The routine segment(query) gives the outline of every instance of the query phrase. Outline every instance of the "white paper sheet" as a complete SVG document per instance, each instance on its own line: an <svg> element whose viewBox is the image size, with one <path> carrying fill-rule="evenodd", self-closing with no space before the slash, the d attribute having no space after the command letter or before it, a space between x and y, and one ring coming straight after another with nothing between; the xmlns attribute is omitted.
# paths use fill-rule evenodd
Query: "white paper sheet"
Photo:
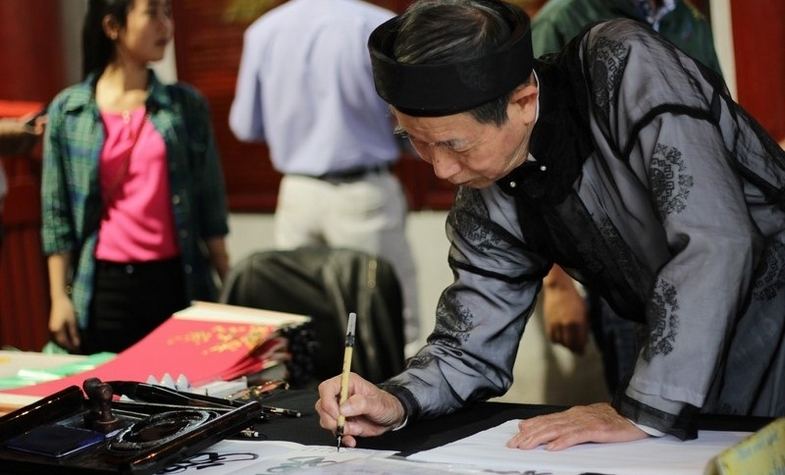
<svg viewBox="0 0 785 475"><path fill-rule="evenodd" d="M317 473L321 470L353 460L362 459L387 457L396 452L392 451L381 451L362 449L356 449L342 448L339 453L334 446L302 446L302 448L274 457L263 459L254 464L240 470L231 472L231 475L251 475L284 474L298 475L310 469Z"/></svg>
<svg viewBox="0 0 785 475"><path fill-rule="evenodd" d="M304 475L440 475L459 474L466 475L487 474L491 472L483 470L471 469L465 466L446 464L418 462L397 458L374 458L355 459L351 461L308 470L300 473Z"/></svg>
<svg viewBox="0 0 785 475"><path fill-rule="evenodd" d="M214 475L299 474L307 469L325 467L352 460L376 457L388 457L396 451L388 451L342 448L339 453L334 446L311 446L288 442L276 441L252 441L226 440L212 446L197 454L170 466L160 473L166 474L181 473L199 475Z"/></svg>
<svg viewBox="0 0 785 475"><path fill-rule="evenodd" d="M472 465L491 470L514 470L518 473L526 473L528 469L532 474L575 475L587 472L620 475L702 475L708 461L724 449L736 443L749 434L745 432L729 432L701 431L697 440L683 442L669 436L624 443L606 444L584 444L560 451L550 452L540 448L531 450L511 449L504 445L517 431L517 420L511 420L498 426L444 446L412 455L408 459L417 461Z"/></svg>
<svg viewBox="0 0 785 475"><path fill-rule="evenodd" d="M160 473L167 474L179 473L209 475L226 474L256 464L263 459L281 456L305 447L301 444L278 441L258 441L224 440L194 455L169 466Z"/></svg>

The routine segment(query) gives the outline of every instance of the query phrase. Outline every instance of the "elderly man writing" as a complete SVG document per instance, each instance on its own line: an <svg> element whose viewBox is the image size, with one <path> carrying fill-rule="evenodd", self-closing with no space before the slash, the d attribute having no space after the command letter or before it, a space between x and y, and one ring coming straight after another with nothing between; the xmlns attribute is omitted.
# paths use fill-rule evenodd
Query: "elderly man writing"
<svg viewBox="0 0 785 475"><path fill-rule="evenodd" d="M528 18L519 10L497 0L420 1L373 32L370 43L377 91L392 107L400 129L438 176L461 186L446 225L455 280L440 297L435 330L403 373L376 387L353 374L348 401L338 408L339 379L322 382L317 407L323 428L334 431L339 412L347 417L343 442L353 447L357 437L376 435L414 420L447 414L468 403L504 393L509 386L517 345L545 273L556 262L580 282L591 282L619 315L645 324L634 372L611 404L601 403L523 421L508 445L521 448L541 446L555 450L586 442L623 442L668 433L684 439L695 437L694 416L698 412L775 416L785 413L785 153L744 110L732 101L719 77L637 22L617 19L591 27L556 55L537 62L532 58Z"/></svg>

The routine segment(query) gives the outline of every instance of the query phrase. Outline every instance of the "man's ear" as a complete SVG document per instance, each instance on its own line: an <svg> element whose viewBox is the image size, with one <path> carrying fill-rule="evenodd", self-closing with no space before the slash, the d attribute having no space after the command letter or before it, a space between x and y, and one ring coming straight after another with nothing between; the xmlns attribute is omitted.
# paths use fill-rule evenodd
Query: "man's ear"
<svg viewBox="0 0 785 475"><path fill-rule="evenodd" d="M534 122L536 118L537 100L539 92L537 86L532 81L518 86L513 91L509 99L508 112L511 118L516 118L522 120L524 125L529 125Z"/></svg>

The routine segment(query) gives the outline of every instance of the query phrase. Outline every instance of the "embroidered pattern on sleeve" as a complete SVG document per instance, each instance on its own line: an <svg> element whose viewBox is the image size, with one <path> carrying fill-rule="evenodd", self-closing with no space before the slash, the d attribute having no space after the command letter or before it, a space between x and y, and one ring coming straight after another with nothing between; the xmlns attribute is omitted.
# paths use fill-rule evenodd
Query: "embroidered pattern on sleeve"
<svg viewBox="0 0 785 475"><path fill-rule="evenodd" d="M686 208L687 198L694 183L694 179L687 171L681 151L673 147L657 143L650 164L650 178L651 186L659 211L664 215L678 214Z"/></svg>
<svg viewBox="0 0 785 475"><path fill-rule="evenodd" d="M675 286L659 278L656 284L654 292L647 309L646 315L651 329L649 339L643 350L643 359L648 362L655 356L669 354L673 349L674 342L679 328L679 323L677 291Z"/></svg>
<svg viewBox="0 0 785 475"><path fill-rule="evenodd" d="M414 369L421 369L426 367L430 365L434 358L433 354L429 353L418 353L418 354L409 359L407 363L407 368Z"/></svg>
<svg viewBox="0 0 785 475"><path fill-rule="evenodd" d="M785 243L779 242L772 242L766 249L759 266L758 274L753 289L753 299L760 300L766 301L771 300L785 287Z"/></svg>
<svg viewBox="0 0 785 475"><path fill-rule="evenodd" d="M477 249L485 251L496 248L500 238L493 231L489 225L489 212L478 190L462 187L458 192L454 209L448 216L448 223L459 235Z"/></svg>
<svg viewBox="0 0 785 475"><path fill-rule="evenodd" d="M448 290L443 293L436 310L436 320L434 333L439 335L456 347L467 341L469 337L469 333L474 327L474 315L453 295Z"/></svg>
<svg viewBox="0 0 785 475"><path fill-rule="evenodd" d="M599 37L593 50L594 54L592 65L592 87L595 100L607 120L610 110L610 104L617 93L623 73L627 63L627 50L622 43L603 37Z"/></svg>

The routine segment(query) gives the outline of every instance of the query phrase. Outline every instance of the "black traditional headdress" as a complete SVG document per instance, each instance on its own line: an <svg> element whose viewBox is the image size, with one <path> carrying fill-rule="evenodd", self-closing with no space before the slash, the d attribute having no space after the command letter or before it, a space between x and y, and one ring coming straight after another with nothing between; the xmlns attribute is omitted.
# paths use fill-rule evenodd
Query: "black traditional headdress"
<svg viewBox="0 0 785 475"><path fill-rule="evenodd" d="M393 49L401 24L401 17L395 17L376 28L368 39L376 91L383 99L403 113L414 116L442 116L467 111L509 92L527 79L532 70L533 60L530 25L527 15L517 7L498 0L478 0L501 12L509 23L512 31L510 38L491 53L463 61L444 64L403 64L395 59Z"/></svg>

